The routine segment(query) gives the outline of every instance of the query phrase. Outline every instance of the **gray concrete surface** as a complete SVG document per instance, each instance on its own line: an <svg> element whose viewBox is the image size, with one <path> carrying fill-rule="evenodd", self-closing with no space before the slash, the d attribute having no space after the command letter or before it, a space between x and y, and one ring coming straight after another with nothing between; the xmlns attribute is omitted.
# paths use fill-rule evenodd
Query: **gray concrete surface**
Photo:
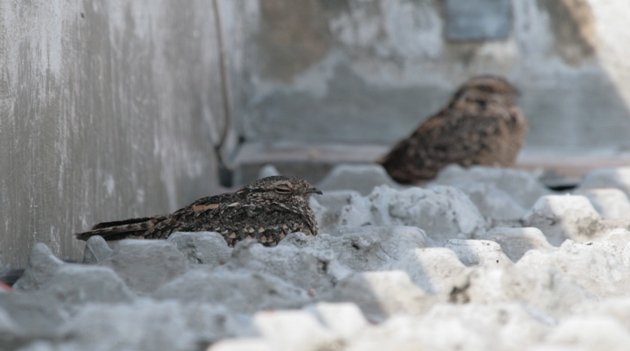
<svg viewBox="0 0 630 351"><path fill-rule="evenodd" d="M491 40L504 34L500 27L488 34L490 40L449 41L446 31L456 22L464 22L471 11L467 1L445 1L376 0L319 1L261 0L251 1L248 25L244 104L239 108L243 119L242 131L250 141L273 142L279 139L323 143L379 143L388 145L405 135L423 119L442 106L456 86L473 74L492 73L504 75L516 83L522 92L522 105L531 122L526 150L558 150L581 153L585 150L628 150L630 86L630 67L628 63L630 31L621 13L630 11L627 1L566 0L552 1L531 0L511 1L511 15L503 10L484 12L488 22L509 21L509 35L504 40ZM446 16L446 9L455 14L453 18ZM483 4L488 1L476 0L475 4Z"/></svg>
<svg viewBox="0 0 630 351"><path fill-rule="evenodd" d="M188 202L217 190L216 169L211 140L223 126L223 112L213 7L210 0L187 1L185 7L179 1L161 0L114 0L20 1L0 0L0 257L5 263L24 265L34 241L45 242L58 256L75 258L84 244L71 237L72 233L86 228L96 222L171 211ZM237 24L227 15L223 25L230 29L232 38L238 34ZM234 11L222 1L221 11Z"/></svg>

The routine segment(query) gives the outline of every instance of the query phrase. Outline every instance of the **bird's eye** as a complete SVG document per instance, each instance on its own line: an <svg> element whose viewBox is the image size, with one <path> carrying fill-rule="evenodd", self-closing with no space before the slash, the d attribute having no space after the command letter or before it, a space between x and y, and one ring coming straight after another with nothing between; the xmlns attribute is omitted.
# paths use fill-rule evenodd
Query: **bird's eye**
<svg viewBox="0 0 630 351"><path fill-rule="evenodd" d="M275 187L275 191L278 193L283 194L287 194L291 192L291 188L285 184L280 184Z"/></svg>

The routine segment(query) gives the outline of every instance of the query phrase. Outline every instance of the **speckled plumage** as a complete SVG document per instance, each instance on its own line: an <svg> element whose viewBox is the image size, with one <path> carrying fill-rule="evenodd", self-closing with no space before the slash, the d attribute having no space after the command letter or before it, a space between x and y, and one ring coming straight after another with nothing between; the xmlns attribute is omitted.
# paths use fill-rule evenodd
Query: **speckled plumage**
<svg viewBox="0 0 630 351"><path fill-rule="evenodd" d="M96 224L90 231L76 234L77 239L86 240L93 235L99 235L108 240L115 240L131 237L141 237L149 239L164 239L174 232L181 231L187 232L212 231L220 233L230 246L246 238L253 238L267 246L275 245L288 234L294 232L302 232L309 235L317 235L318 229L313 212L308 203L309 196L313 193L322 194L306 181L296 177L273 176L261 179L250 184L235 192L201 198L191 204L168 215L141 218Z"/></svg>
<svg viewBox="0 0 630 351"><path fill-rule="evenodd" d="M462 85L443 109L423 122L411 135L397 143L380 161L392 178L401 183L411 183L429 180L435 177L439 171L447 165L453 163L467 167L472 165L509 166L513 165L524 140L527 128L526 118L516 104L517 90L505 79L495 76L486 75L474 77Z"/></svg>

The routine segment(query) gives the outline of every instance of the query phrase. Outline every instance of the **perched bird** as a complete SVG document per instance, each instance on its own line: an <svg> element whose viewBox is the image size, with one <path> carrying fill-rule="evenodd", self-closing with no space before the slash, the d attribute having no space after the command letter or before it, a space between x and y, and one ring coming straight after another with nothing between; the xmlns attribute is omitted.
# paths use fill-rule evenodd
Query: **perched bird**
<svg viewBox="0 0 630 351"><path fill-rule="evenodd" d="M212 231L220 233L231 247L245 238L252 238L267 246L275 245L288 234L294 232L302 232L309 235L317 235L318 230L313 211L309 206L308 199L312 193L322 194L322 192L312 186L306 181L296 177L272 176L257 180L235 192L201 198L187 206L167 215L132 219L96 224L90 231L75 234L78 239L85 240L92 236L99 235L108 240L115 240L131 237L140 237L150 239L164 239L173 233L179 231L189 232Z"/></svg>
<svg viewBox="0 0 630 351"><path fill-rule="evenodd" d="M446 107L425 121L408 137L400 141L379 161L394 180L403 183L411 183L429 180L435 177L439 171L447 165L453 163L467 167L473 165L504 166L513 165L523 142L527 129L527 120L516 104L518 90L506 80L498 76L484 75L471 78L460 87L453 96Z"/></svg>

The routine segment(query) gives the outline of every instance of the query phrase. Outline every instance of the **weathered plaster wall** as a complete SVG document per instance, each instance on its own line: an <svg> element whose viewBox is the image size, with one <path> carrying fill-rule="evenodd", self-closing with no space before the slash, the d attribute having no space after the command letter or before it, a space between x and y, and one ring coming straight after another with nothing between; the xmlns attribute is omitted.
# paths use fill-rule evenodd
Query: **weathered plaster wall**
<svg viewBox="0 0 630 351"><path fill-rule="evenodd" d="M630 13L630 4L625 0L598 1L594 0L511 0L510 31L506 39L482 41L448 41L445 32L449 20L444 0L307 0L298 2L287 0L241 1L249 4L248 39L245 76L242 131L250 141L307 140L315 142L376 143L388 144L405 135L424 118L441 107L456 86L471 75L482 73L500 73L515 82L522 90L522 105L531 123L526 149L542 151L582 152L586 149L611 151L629 148L630 118L630 63L629 29L624 14ZM497 37L502 37L503 22L496 20L497 26ZM468 3L448 0L449 7ZM475 3L497 3L489 0L475 0Z"/></svg>
<svg viewBox="0 0 630 351"><path fill-rule="evenodd" d="M223 115L217 47L212 0L177 1L165 0L75 0L56 1L42 0L22 1L0 0L0 258L17 266L23 264L34 241L43 241L64 257L76 257L82 245L71 237L71 233L87 228L95 222L139 215L148 215L173 210L198 197L216 190L216 166L211 141L222 127ZM226 18L225 24L238 34L238 23Z"/></svg>

